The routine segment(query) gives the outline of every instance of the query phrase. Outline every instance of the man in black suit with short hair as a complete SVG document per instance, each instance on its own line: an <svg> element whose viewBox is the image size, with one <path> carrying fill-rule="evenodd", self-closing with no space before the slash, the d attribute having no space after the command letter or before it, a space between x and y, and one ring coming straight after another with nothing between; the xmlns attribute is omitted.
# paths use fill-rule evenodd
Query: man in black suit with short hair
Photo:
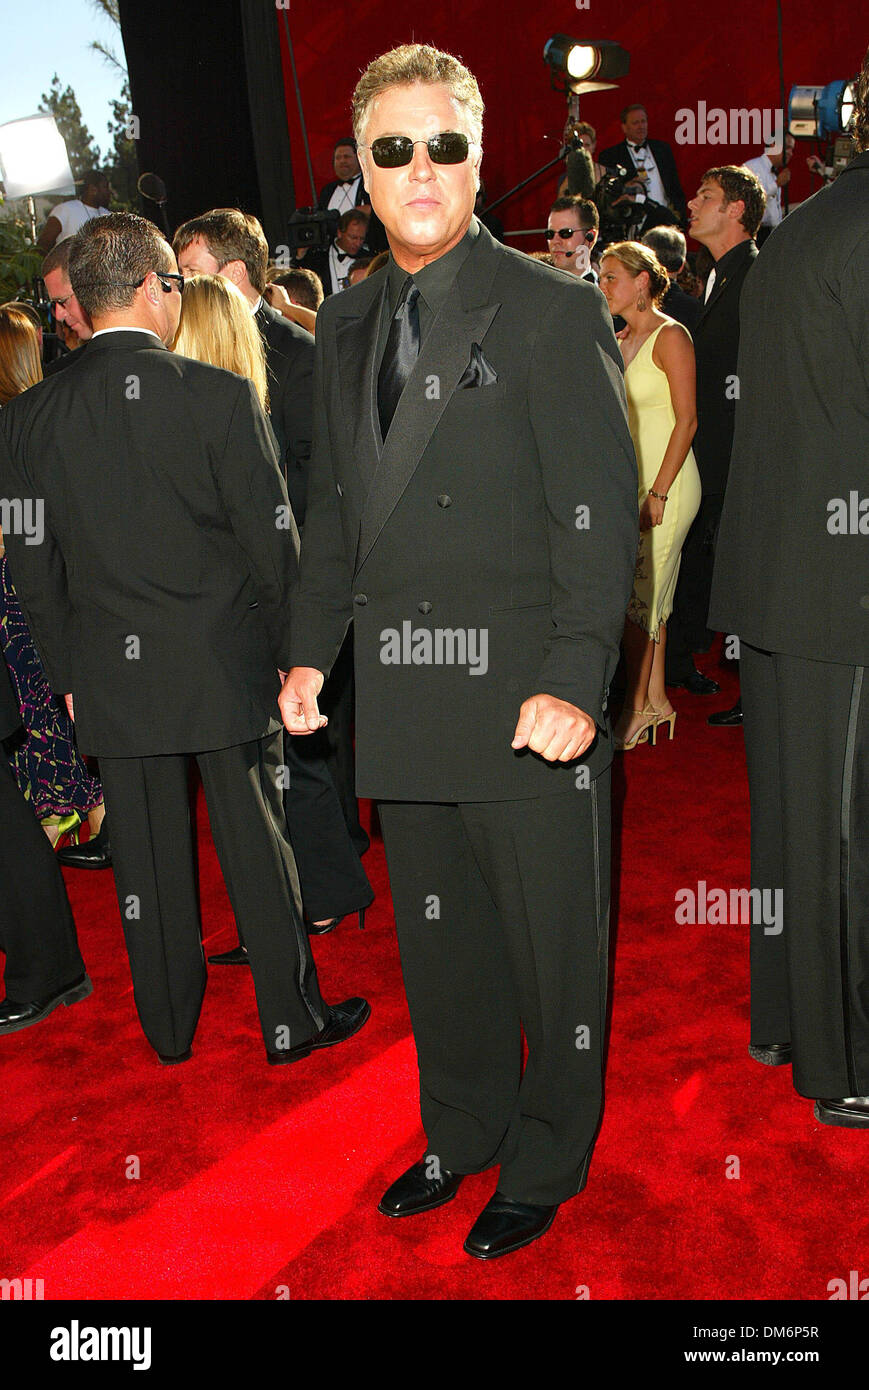
<svg viewBox="0 0 869 1390"><path fill-rule="evenodd" d="M624 137L622 141L601 151L598 157L600 165L610 168L620 165L630 172L636 170L640 190L634 194L634 201L650 203L650 214L646 226L675 222L683 225L687 216L686 202L672 149L666 142L648 139L648 119L645 107L641 104L632 104L621 111L621 123Z"/></svg>
<svg viewBox="0 0 869 1390"><path fill-rule="evenodd" d="M557 1207L584 1187L601 1108L609 894L609 774L612 746L606 706L635 565L638 528L636 466L628 428L619 352L603 297L592 286L497 243L473 215L481 155L482 101L473 75L451 55L413 43L374 60L356 86L353 117L372 201L389 234L392 254L384 271L324 303L318 323L312 474L289 671L280 702L288 730L301 735L320 727L317 697L352 618L355 637L358 790L379 800L404 976L420 1067L420 1103L429 1151L385 1192L379 1210L396 1219L427 1211L452 1198L465 1174L500 1166L498 1187L465 1241L466 1252L485 1260L519 1249L549 1229ZM522 1026L530 1056L520 1081Z"/></svg>
<svg viewBox="0 0 869 1390"><path fill-rule="evenodd" d="M46 499L43 544L28 546L13 534L7 542L16 589L53 689L67 693L82 752L99 757L106 802L113 819L114 873L139 1015L148 1040L165 1064L188 1060L206 983L196 889L187 773L194 758L202 777L212 830L233 909L248 947L265 1047L271 1063L288 1062L352 1035L369 1015L365 1000L329 1007L322 999L302 920L297 876L283 808L284 745L277 711L278 671L288 663L289 596L297 574L297 533L267 424L250 380L168 352L180 318L182 281L171 250L152 223L126 213L92 220L77 235L69 257L71 282L95 329L85 358L11 402L0 420L8 451L0 476L10 495Z"/></svg>
<svg viewBox="0 0 869 1390"><path fill-rule="evenodd" d="M815 1117L823 1124L869 1130L869 487L869 52L855 87L854 142L858 153L831 184L797 207L769 237L746 282L741 301L740 382L730 474L719 533L710 614L712 625L739 638L751 815L751 891L781 899L776 931L767 930L770 914L755 913L751 930L751 1057L765 1065L793 1064L793 1084L800 1095L815 1099Z"/></svg>
<svg viewBox="0 0 869 1390"><path fill-rule="evenodd" d="M685 687L693 693L708 693L709 680L696 670L692 653L706 649L713 639L707 625L716 535L727 482L736 404L739 393L737 362L740 338L739 309L741 290L758 256L754 237L762 218L766 198L754 173L738 166L720 166L707 171L691 204L690 234L710 251L715 262L706 283L703 310L693 332L697 382L697 427L693 447L702 485L701 505L684 544L667 645L667 684ZM733 708L708 717L713 725L738 725L743 717L738 703Z"/></svg>
<svg viewBox="0 0 869 1390"><path fill-rule="evenodd" d="M662 311L687 328L692 334L703 311L703 306L700 300L685 292L678 284L677 278L686 265L686 241L683 233L676 226L660 226L651 229L643 235L642 242L652 250L668 274L670 285L660 306Z"/></svg>

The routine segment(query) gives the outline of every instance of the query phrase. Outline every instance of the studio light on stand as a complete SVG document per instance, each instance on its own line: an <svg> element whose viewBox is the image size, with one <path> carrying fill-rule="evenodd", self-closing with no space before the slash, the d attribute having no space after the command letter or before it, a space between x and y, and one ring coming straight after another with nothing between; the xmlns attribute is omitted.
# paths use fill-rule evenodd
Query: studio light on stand
<svg viewBox="0 0 869 1390"><path fill-rule="evenodd" d="M826 166L831 177L842 170L853 156L854 150L850 134L854 116L854 91L857 78L839 79L822 86L805 85L792 87L788 102L788 130L795 138L827 142Z"/></svg>
<svg viewBox="0 0 869 1390"><path fill-rule="evenodd" d="M615 41L581 41L564 34L556 34L545 43L542 57L549 67L552 88L566 93L568 100L568 120L559 154L488 206L486 212L495 208L568 156L576 166L575 173L570 175L571 188L575 183L584 196L590 196L594 186L592 161L585 150L576 127L579 121L580 94L610 89L618 84L614 80L628 75L630 54Z"/></svg>
<svg viewBox="0 0 869 1390"><path fill-rule="evenodd" d="M0 125L0 165L7 199L26 198L32 241L36 242L36 217L34 197L42 195L75 195L75 186L66 148L52 115L39 114Z"/></svg>

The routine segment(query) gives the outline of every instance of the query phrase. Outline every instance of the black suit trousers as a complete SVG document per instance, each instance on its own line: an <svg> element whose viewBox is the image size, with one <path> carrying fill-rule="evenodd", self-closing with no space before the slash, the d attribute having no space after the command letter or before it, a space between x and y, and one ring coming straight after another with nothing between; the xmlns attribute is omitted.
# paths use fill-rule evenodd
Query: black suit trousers
<svg viewBox="0 0 869 1390"><path fill-rule="evenodd" d="M189 785L190 757L195 757L201 774L211 830L232 907L249 952L265 1048L273 1052L308 1040L324 1025L326 1013L302 920L298 878L282 803L283 736L279 732L265 738L210 752L142 758L100 758L107 810L112 818L112 849L116 887L133 979L135 1002L145 1034L157 1052L176 1055L190 1047L199 1016L206 980L197 896Z"/></svg>
<svg viewBox="0 0 869 1390"><path fill-rule="evenodd" d="M794 1086L805 1097L869 1095L869 669L764 652L742 641L740 665L751 806L752 888L783 890L783 931L776 936L758 924L751 927L751 1036L754 1043L792 1042Z"/></svg>
<svg viewBox="0 0 869 1390"><path fill-rule="evenodd" d="M667 625L666 667L668 680L681 681L694 669L693 653L706 648L713 637L707 628L714 560L714 544L723 505L723 494L704 494L697 514L687 535L683 546L672 614Z"/></svg>
<svg viewBox="0 0 869 1390"><path fill-rule="evenodd" d="M421 1112L428 1148L445 1169L467 1174L500 1165L499 1189L516 1200L547 1205L567 1200L583 1187L601 1109L603 1040L606 1002L610 851L610 770L605 771L590 786L532 800L455 804L379 802L406 990L419 1060ZM528 1062L521 1072L521 1028L528 1043Z"/></svg>
<svg viewBox="0 0 869 1390"><path fill-rule="evenodd" d="M0 940L0 947L6 954L5 983L7 997L19 1003L31 1002L54 994L84 973L85 967L78 946L75 928L63 879L53 848L34 815L32 806L22 797L0 745Z"/></svg>

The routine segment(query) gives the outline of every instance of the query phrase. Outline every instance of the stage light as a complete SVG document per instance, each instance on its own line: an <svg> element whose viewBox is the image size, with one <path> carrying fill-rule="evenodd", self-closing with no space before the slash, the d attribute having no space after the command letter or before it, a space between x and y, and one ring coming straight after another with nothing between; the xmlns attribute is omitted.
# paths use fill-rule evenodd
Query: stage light
<svg viewBox="0 0 869 1390"><path fill-rule="evenodd" d="M788 129L796 138L811 139L820 139L848 133L854 114L854 86L856 79L848 80L839 79L823 86L796 86L791 89L788 110Z"/></svg>
<svg viewBox="0 0 869 1390"><path fill-rule="evenodd" d="M615 85L610 79L625 77L629 70L630 55L615 41L593 41L581 42L567 35L557 34L547 41L543 54L544 60L550 67L553 85L563 84L563 89L578 94L585 92L607 89Z"/></svg>
<svg viewBox="0 0 869 1390"><path fill-rule="evenodd" d="M54 117L49 115L38 115L0 124L0 163L7 199L42 194L75 194L75 186L64 142L57 128Z"/></svg>

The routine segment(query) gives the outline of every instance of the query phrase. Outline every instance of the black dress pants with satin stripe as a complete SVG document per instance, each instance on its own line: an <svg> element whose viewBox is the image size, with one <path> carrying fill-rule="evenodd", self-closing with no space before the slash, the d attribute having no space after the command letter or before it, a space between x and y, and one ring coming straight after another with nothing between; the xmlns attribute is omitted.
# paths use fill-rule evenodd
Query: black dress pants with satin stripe
<svg viewBox="0 0 869 1390"><path fill-rule="evenodd" d="M466 1174L500 1164L499 1188L515 1200L547 1205L570 1199L583 1185L602 1103L602 1054L606 1005L610 851L610 771L605 772L590 787L534 800L449 805L391 802L379 803L404 977L419 1062L421 1111L428 1149L446 1169ZM528 1042L528 1060L522 1076L520 1024Z"/></svg>
<svg viewBox="0 0 869 1390"><path fill-rule="evenodd" d="M766 652L741 642L741 676L751 807L752 887L783 889L784 929L780 935L769 935L762 924L751 927L751 1038L756 1043L792 1042L794 1086L805 1097L869 1095L869 669Z"/></svg>
<svg viewBox="0 0 869 1390"><path fill-rule="evenodd" d="M22 1004L54 995L85 972L63 878L52 847L35 816L31 805L22 797L0 744L0 923L0 949L6 952L5 981L6 997Z"/></svg>
<svg viewBox="0 0 869 1390"><path fill-rule="evenodd" d="M199 1016L206 979L196 887L187 755L100 760L107 810L112 818L112 849L116 887L132 973L135 1001L145 1034L157 1052L176 1055L190 1047ZM232 907L248 949L265 1046L272 1051L308 1040L324 1025L326 1013L302 921L298 881L282 803L279 769L283 764L283 740L280 731L262 740L194 755L201 774L212 834Z"/></svg>

